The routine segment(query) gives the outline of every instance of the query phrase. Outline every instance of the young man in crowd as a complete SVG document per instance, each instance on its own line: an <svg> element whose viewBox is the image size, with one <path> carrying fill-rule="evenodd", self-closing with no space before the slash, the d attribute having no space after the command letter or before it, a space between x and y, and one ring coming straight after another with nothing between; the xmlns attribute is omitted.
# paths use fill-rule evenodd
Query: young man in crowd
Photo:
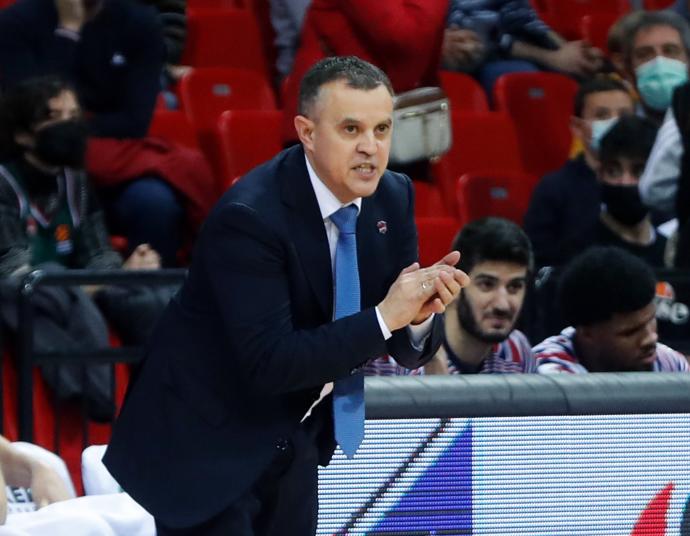
<svg viewBox="0 0 690 536"><path fill-rule="evenodd" d="M591 243L599 216L601 200L599 186L595 172L598 163L597 156L600 141L605 133L620 116L634 113L634 103L624 84L617 80L603 77L590 80L581 85L574 101L574 115L571 120L571 128L574 137L582 142L583 152L578 157L569 161L560 169L545 176L535 188L525 218L525 229L533 245L537 266L558 265L564 263L576 253Z"/></svg>
<svg viewBox="0 0 690 536"><path fill-rule="evenodd" d="M652 271L641 259L617 247L593 247L574 259L562 275L559 296L564 317L570 325L559 334L548 338L534 348L539 373L574 373L643 371L664 372L685 372L690 370L686 358L681 354L658 342L655 297L656 280Z"/></svg>
<svg viewBox="0 0 690 536"><path fill-rule="evenodd" d="M443 344L431 362L424 367L427 374L508 373L536 372L536 365L529 342L523 333L514 327L521 312L529 279L533 270L533 258L531 245L528 238L519 226L505 219L491 217L475 221L465 226L454 240L453 248L463 252L458 267L470 275L471 283L461 294L458 300L448 307L445 314Z"/></svg>
<svg viewBox="0 0 690 536"><path fill-rule="evenodd" d="M600 164L598 170L603 204L597 227L595 244L620 247L641 258L653 267L664 267L665 261L666 238L656 230L651 221L649 210L642 202L638 187L639 179L653 145L657 129L649 120L635 116L628 116L620 119L603 138L599 154Z"/></svg>

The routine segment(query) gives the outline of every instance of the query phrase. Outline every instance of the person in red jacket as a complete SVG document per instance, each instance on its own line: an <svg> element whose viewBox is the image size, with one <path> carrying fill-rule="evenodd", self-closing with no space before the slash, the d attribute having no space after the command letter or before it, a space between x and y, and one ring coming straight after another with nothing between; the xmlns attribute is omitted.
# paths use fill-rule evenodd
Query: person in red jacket
<svg viewBox="0 0 690 536"><path fill-rule="evenodd" d="M283 105L285 109L283 134L286 144L297 139L292 119L296 112L298 98L299 82L306 71L315 63L324 57L338 55L353 55L375 64L387 74L397 94L418 87L439 85L437 77L449 0L379 0L375 2L364 0L313 0L305 18L300 45L290 77L285 87Z"/></svg>

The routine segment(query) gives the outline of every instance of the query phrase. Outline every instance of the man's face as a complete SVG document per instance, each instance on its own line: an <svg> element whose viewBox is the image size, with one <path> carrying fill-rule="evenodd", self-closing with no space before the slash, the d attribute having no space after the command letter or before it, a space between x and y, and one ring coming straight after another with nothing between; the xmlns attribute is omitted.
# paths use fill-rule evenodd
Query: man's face
<svg viewBox="0 0 690 536"><path fill-rule="evenodd" d="M623 115L634 113L634 104L632 99L628 92L617 90L590 93L585 98L583 104L582 117L573 117L571 125L573 130L573 134L581 140L585 147L589 147L591 141L593 121L617 118Z"/></svg>
<svg viewBox="0 0 690 536"><path fill-rule="evenodd" d="M47 118L36 125L36 130L59 122L78 118L80 115L80 109L75 95L72 91L66 90L56 96L48 100L49 114Z"/></svg>
<svg viewBox="0 0 690 536"><path fill-rule="evenodd" d="M463 289L458 302L458 320L462 329L483 342L494 343L504 341L513 329L523 305L527 280L527 270L525 266L516 263L497 261L485 261L477 264L470 272L470 285Z"/></svg>
<svg viewBox="0 0 690 536"><path fill-rule="evenodd" d="M591 368L595 368L599 371L615 372L636 371L649 371L654 363L656 350L657 337L656 305L652 302L645 307L633 312L615 314L610 320L596 325L577 328L581 332L586 343L587 361Z"/></svg>
<svg viewBox="0 0 690 536"><path fill-rule="evenodd" d="M631 58L630 60L633 72L636 68L658 56L662 56L687 63L688 58L679 33L676 29L670 26L662 25L657 25L640 29L634 36Z"/></svg>
<svg viewBox="0 0 690 536"><path fill-rule="evenodd" d="M343 81L336 81L323 85L308 118L300 115L296 119L296 125L306 152L316 173L333 194L343 203L347 203L358 197L366 197L373 194L388 163L391 139L393 100L387 89L382 85L372 90L353 89Z"/></svg>
<svg viewBox="0 0 690 536"><path fill-rule="evenodd" d="M624 157L620 157L608 162L602 163L599 172L600 181L615 186L636 186L639 182L639 178L644 170L646 162L643 158L638 158L632 159Z"/></svg>

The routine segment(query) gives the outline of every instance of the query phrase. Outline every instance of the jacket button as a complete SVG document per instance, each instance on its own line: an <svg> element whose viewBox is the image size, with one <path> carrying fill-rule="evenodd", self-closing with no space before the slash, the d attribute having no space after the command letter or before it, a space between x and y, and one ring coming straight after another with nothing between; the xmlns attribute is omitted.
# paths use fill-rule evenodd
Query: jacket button
<svg viewBox="0 0 690 536"><path fill-rule="evenodd" d="M276 449L282 452L286 451L287 450L289 446L289 442L287 439L283 438L279 438L276 444Z"/></svg>

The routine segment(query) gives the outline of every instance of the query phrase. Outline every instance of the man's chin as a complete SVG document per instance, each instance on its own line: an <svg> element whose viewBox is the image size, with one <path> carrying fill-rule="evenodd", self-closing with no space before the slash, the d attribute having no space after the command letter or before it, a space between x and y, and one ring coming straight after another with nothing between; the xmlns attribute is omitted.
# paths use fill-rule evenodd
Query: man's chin
<svg viewBox="0 0 690 536"><path fill-rule="evenodd" d="M505 340L510 334L513 328L506 330L505 329L499 330L483 330L477 334L479 339L483 342L492 344L499 343Z"/></svg>

